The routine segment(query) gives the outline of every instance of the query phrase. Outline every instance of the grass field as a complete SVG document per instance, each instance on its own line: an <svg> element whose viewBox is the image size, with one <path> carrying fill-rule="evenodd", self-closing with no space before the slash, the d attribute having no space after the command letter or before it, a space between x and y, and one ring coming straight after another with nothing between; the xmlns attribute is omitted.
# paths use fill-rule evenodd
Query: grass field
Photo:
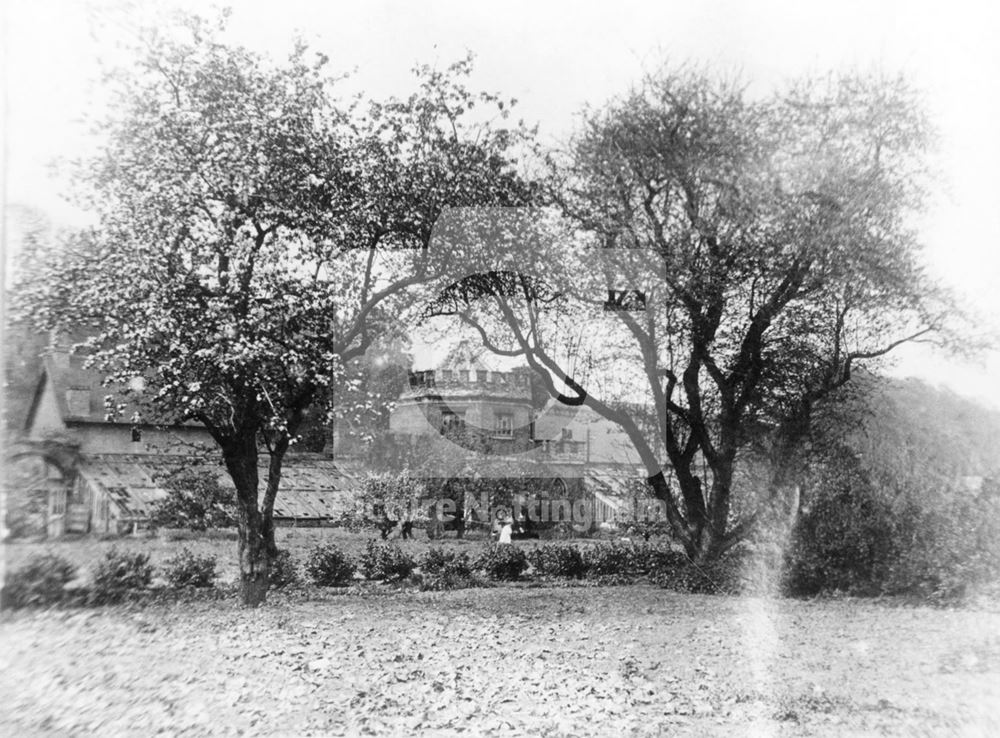
<svg viewBox="0 0 1000 738"><path fill-rule="evenodd" d="M0 614L0 735L417 735L823 735L1000 735L1000 613L948 610L852 599L812 601L683 595L652 587L541 586L533 583L445 592L381 585L335 590L313 589L271 593L267 607L250 612L233 599L187 599L113 608L7 612ZM218 554L225 580L236 578L234 539L167 541L154 538L9 545L5 550L8 565L16 567L32 554L49 549L88 567L112 546L148 550L157 564L183 547ZM356 554L368 536L327 529L280 529L279 544L300 556L318 540L334 540ZM432 544L422 537L400 544L416 553ZM477 550L482 540L446 544Z"/></svg>

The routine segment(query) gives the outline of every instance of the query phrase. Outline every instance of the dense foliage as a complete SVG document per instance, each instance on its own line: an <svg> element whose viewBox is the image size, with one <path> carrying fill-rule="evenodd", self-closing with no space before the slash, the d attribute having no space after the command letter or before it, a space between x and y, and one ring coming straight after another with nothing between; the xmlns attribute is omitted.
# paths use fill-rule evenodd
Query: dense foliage
<svg viewBox="0 0 1000 738"><path fill-rule="evenodd" d="M827 469L796 528L787 557L786 587L792 594L812 594L823 591L841 591L862 595L901 594L936 600L955 599L1000 582L1000 496L987 490L975 496L966 489L951 487L932 489L904 479L902 489L885 489L855 460L841 459L841 469Z"/></svg>
<svg viewBox="0 0 1000 738"><path fill-rule="evenodd" d="M995 452L1000 438L999 416L945 390L936 389L916 380L888 380L861 374L835 398L838 402L817 415L810 434L810 471L804 483L802 509L786 557L786 587L793 593L844 591L859 594L904 594L933 599L953 599L1000 580L1000 524Z"/></svg>
<svg viewBox="0 0 1000 738"><path fill-rule="evenodd" d="M614 541L587 547L582 553L588 576L597 577L613 577L625 579L636 576L644 571L648 566L648 559L645 553L646 549L631 543Z"/></svg>
<svg viewBox="0 0 1000 738"><path fill-rule="evenodd" d="M186 468L166 478L164 486L167 492L167 497L155 503L150 514L150 526L155 527L184 528L196 531L233 526L235 522L235 493L221 485L217 476L204 469Z"/></svg>
<svg viewBox="0 0 1000 738"><path fill-rule="evenodd" d="M340 548L332 544L321 544L312 549L306 559L304 566L306 575L313 584L319 586L347 586L353 579L356 568L354 561Z"/></svg>
<svg viewBox="0 0 1000 738"><path fill-rule="evenodd" d="M278 554L274 557L269 573L271 587L277 589L292 586L299 583L300 579L297 563L291 553L286 550L279 550Z"/></svg>
<svg viewBox="0 0 1000 738"><path fill-rule="evenodd" d="M415 560L395 543L369 540L364 551L359 560L359 570L367 580L388 581L404 579L410 575L416 566Z"/></svg>
<svg viewBox="0 0 1000 738"><path fill-rule="evenodd" d="M520 547L509 544L494 544L486 547L475 560L474 565L475 569L483 572L491 579L502 581L511 581L519 579L528 567L528 561L526 553Z"/></svg>
<svg viewBox="0 0 1000 738"><path fill-rule="evenodd" d="M95 568L90 594L92 601L98 604L111 604L120 602L135 592L147 589L151 583L153 572L149 554L137 552L122 551L116 548L111 548Z"/></svg>
<svg viewBox="0 0 1000 738"><path fill-rule="evenodd" d="M421 500L426 496L426 486L418 479L413 477L405 470L400 473L392 472L369 474L363 479L356 505L360 505L362 518L367 522L379 525L387 521L401 521L412 522L423 517L423 512L420 506Z"/></svg>
<svg viewBox="0 0 1000 738"><path fill-rule="evenodd" d="M538 574L557 577L582 578L588 569L582 554L578 547L566 544L545 544L529 551L528 558L530 564Z"/></svg>
<svg viewBox="0 0 1000 738"><path fill-rule="evenodd" d="M164 562L163 573L169 585L174 588L205 588L212 587L217 576L216 567L216 557L210 554L198 555L185 548L178 553Z"/></svg>
<svg viewBox="0 0 1000 738"><path fill-rule="evenodd" d="M467 552L453 550L442 547L435 547L427 550L417 561L420 572L420 585L422 589L433 590L453 589L471 586L474 582L473 577L473 564Z"/></svg>
<svg viewBox="0 0 1000 738"><path fill-rule="evenodd" d="M77 567L61 557L54 554L42 554L34 557L19 568L6 574L2 592L2 604L4 608L18 608L53 604L62 600L65 595L65 586L76 577Z"/></svg>

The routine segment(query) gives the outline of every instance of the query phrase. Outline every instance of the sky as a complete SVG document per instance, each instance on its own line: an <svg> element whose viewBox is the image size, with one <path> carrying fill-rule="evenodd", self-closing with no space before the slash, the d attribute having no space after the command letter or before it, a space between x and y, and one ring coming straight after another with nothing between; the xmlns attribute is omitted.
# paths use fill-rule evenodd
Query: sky
<svg viewBox="0 0 1000 738"><path fill-rule="evenodd" d="M236 0L229 31L234 40L275 55L283 54L297 34L330 57L333 70L354 72L352 84L374 97L409 93L415 63L444 66L472 51L476 56L475 86L519 99L518 116L539 124L542 141L555 143L573 129L582 106L601 104L662 63L692 63L725 72L738 72L761 94L803 74L875 69L905 73L922 93L939 134L934 202L920 224L929 269L962 297L984 331L1000 331L1000 82L1000 4L987 2L746 0L574 3L513 0L497 3L282 0ZM86 219L61 197L68 187L51 163L86 151L89 140L79 119L85 110L102 105L98 58L114 58L116 42L168 5L204 9L206 4L185 0L156 3L122 0L1 0L3 16L4 106L4 171L10 241L16 240L18 205L39 209L61 224ZM979 362L969 363L914 347L899 352L892 373L917 376L1000 407L1000 351L987 352Z"/></svg>

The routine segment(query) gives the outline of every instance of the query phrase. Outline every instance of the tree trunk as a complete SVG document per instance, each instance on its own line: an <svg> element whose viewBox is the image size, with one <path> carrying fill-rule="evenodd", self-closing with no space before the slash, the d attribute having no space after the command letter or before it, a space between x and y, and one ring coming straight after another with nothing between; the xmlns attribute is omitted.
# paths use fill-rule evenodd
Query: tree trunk
<svg viewBox="0 0 1000 738"><path fill-rule="evenodd" d="M684 546L688 550L690 539L689 531L685 521L678 512L668 483L662 471L658 471L647 478L655 496L664 503L669 525L672 533Z"/></svg>
<svg viewBox="0 0 1000 738"><path fill-rule="evenodd" d="M223 448L225 465L235 485L237 494L237 525L239 533L239 551L241 598L244 606L257 607L265 602L269 583L269 570L274 548L273 526L267 524L258 507L258 483L256 434L247 434L246 438L234 439Z"/></svg>
<svg viewBox="0 0 1000 738"><path fill-rule="evenodd" d="M241 598L244 605L250 607L257 607L265 602L269 584L270 556L265 538L259 531L248 531L246 536L241 529L240 538Z"/></svg>

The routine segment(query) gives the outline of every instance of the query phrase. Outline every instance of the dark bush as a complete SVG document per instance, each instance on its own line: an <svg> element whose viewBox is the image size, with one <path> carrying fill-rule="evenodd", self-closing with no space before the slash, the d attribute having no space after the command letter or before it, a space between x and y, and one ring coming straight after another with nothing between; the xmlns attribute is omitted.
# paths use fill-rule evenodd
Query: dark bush
<svg viewBox="0 0 1000 738"><path fill-rule="evenodd" d="M718 594L739 594L741 563L738 557L734 555L725 556L715 561L697 563L691 560L685 553L666 549L650 551L649 581L657 585L676 592L689 593Z"/></svg>
<svg viewBox="0 0 1000 738"><path fill-rule="evenodd" d="M872 476L849 470L818 488L799 520L786 556L785 589L792 595L809 595L836 590L858 595L906 595L932 600L956 600L996 580L1000 574L1000 501L989 495L972 496L964 490L938 490L926 485L896 490L891 482L873 480Z"/></svg>
<svg viewBox="0 0 1000 738"><path fill-rule="evenodd" d="M438 575L443 575L447 574L459 576L470 576L473 570L472 564L467 553L439 547L429 549L420 557L419 566L422 572Z"/></svg>
<svg viewBox="0 0 1000 738"><path fill-rule="evenodd" d="M572 578L581 578L587 573L587 565L580 549L575 546L567 544L546 544L534 549L528 553L528 559L538 574L549 576Z"/></svg>
<svg viewBox="0 0 1000 738"><path fill-rule="evenodd" d="M360 560L359 568L363 576L369 580L396 580L408 577L417 565L411 556L400 549L397 544L389 542L378 542L374 540L368 540L365 551Z"/></svg>
<svg viewBox="0 0 1000 738"><path fill-rule="evenodd" d="M474 582L472 577L473 573L473 565L466 552L460 552L439 547L428 549L420 558L418 562L420 570L420 584L422 589L433 590L453 589L471 586Z"/></svg>
<svg viewBox="0 0 1000 738"><path fill-rule="evenodd" d="M512 581L518 579L528 566L527 556L523 550L516 546L509 544L496 544L488 546L479 556L474 563L474 568L482 571L491 579L503 581Z"/></svg>
<svg viewBox="0 0 1000 738"><path fill-rule="evenodd" d="M841 470L830 470L799 519L793 533L786 560L785 588L793 595L813 595L823 591L841 591L859 595L878 595L887 576L890 564L902 554L901 546L906 536L901 527L903 510L894 510L892 502L876 492L863 472L849 466Z"/></svg>
<svg viewBox="0 0 1000 738"><path fill-rule="evenodd" d="M2 592L2 603L4 608L18 608L47 605L56 603L63 599L66 584L74 579L77 569L73 564L55 554L44 554L33 557L23 566L7 575Z"/></svg>
<svg viewBox="0 0 1000 738"><path fill-rule="evenodd" d="M312 583L318 586L345 586L352 581L355 571L355 564L347 554L333 544L320 544L312 549L305 563L305 572Z"/></svg>
<svg viewBox="0 0 1000 738"><path fill-rule="evenodd" d="M644 549L630 543L616 542L610 542L587 547L583 552L583 559L588 577L597 578L611 578L619 581L623 581L637 577L648 568L648 560Z"/></svg>
<svg viewBox="0 0 1000 738"><path fill-rule="evenodd" d="M195 554L185 547L177 554L166 561L164 567L164 574L170 586L174 588L207 588L213 586L216 575L216 558L210 554L202 555Z"/></svg>
<svg viewBox="0 0 1000 738"><path fill-rule="evenodd" d="M279 589L297 584L300 578L297 566L295 561L291 554L286 550L280 550L277 555L270 563L269 578L269 583L271 588Z"/></svg>
<svg viewBox="0 0 1000 738"><path fill-rule="evenodd" d="M120 602L131 594L147 588L151 582L153 569L149 562L150 556L144 553L121 551L113 547L99 563L95 571L91 594L92 601L99 604Z"/></svg>

